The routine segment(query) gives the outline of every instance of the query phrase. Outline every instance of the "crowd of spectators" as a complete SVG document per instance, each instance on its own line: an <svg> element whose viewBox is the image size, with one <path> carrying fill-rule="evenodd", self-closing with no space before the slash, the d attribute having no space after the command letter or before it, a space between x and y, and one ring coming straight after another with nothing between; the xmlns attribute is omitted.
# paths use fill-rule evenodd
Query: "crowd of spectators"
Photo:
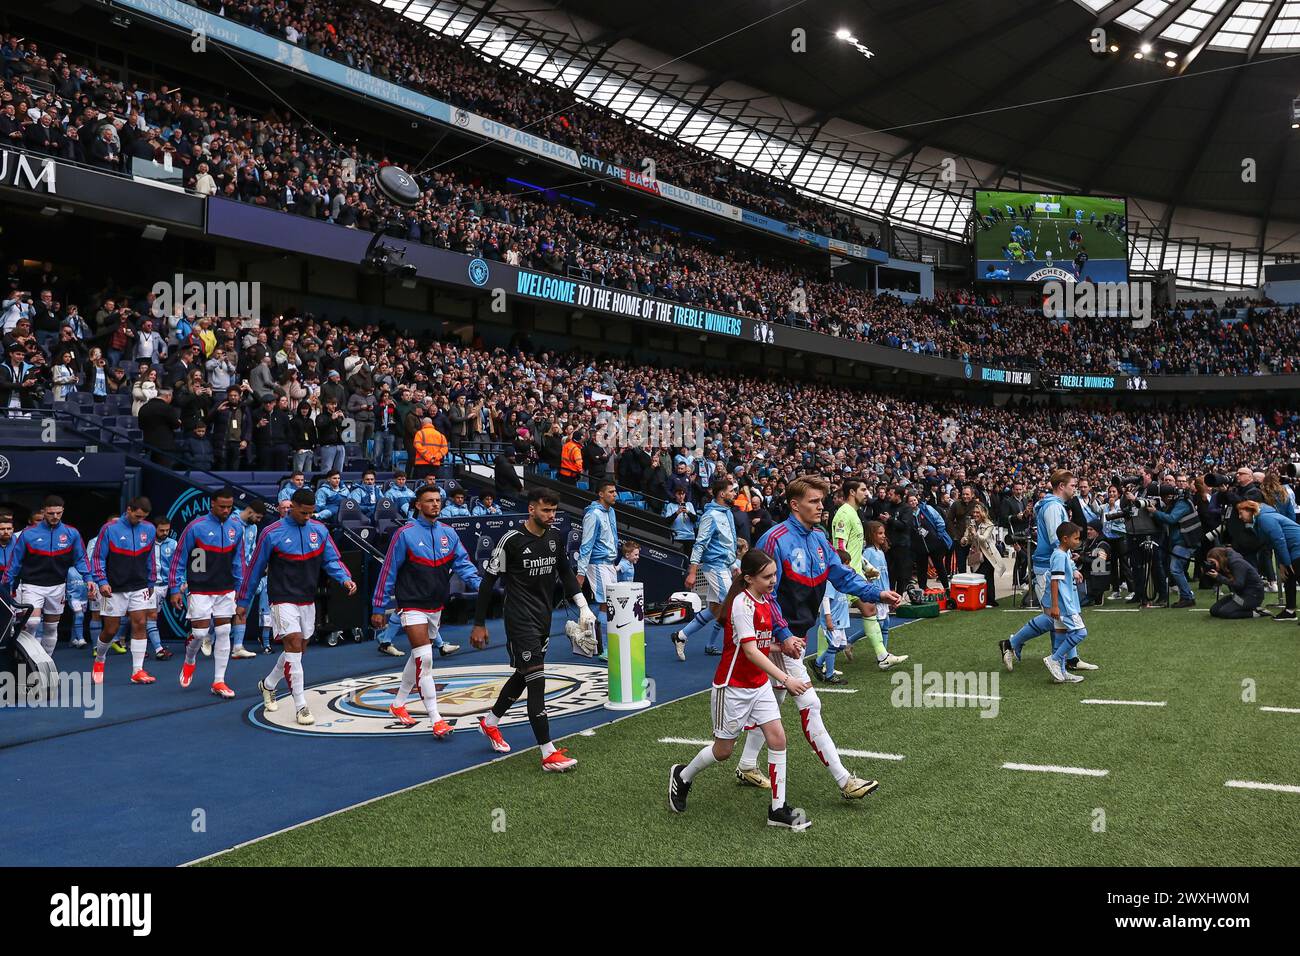
<svg viewBox="0 0 1300 956"><path fill-rule="evenodd" d="M430 423L452 449L509 444L519 464L544 463L559 470L566 442L583 448L585 471L598 478L608 475L658 501L670 499L677 470L667 449L598 447L604 408L692 413L706 423L709 466L688 472L692 501L718 467L751 476L762 493L777 493L789 476L810 471L899 483L984 474L994 484L1017 474L1035 482L1063 461L1096 478L1140 466L1198 471L1252 458L1285 458L1296 446L1297 412L1240 408L1193 408L1120 412L1109 407L1047 408L1023 400L1004 407L954 403L728 370L659 366L577 352L541 352L518 340L511 349L485 347L481 341L439 341L390 327L354 325L290 311L262 321L164 314L151 293L137 296L110 290L83 311L70 302L52 262L27 271L16 263L7 268L7 289L42 288L38 301L5 307L0 406L20 411L81 391L100 397L129 393L146 442L204 465L324 472L342 466L345 429L364 457L382 468L393 465L393 451L405 451L410 465L420 430Z"/></svg>
<svg viewBox="0 0 1300 956"><path fill-rule="evenodd" d="M195 5L371 75L416 90L443 101L614 163L639 170L645 157L654 159L660 179L738 206L761 212L811 231L864 244L874 244L876 237L864 235L856 225L768 176L745 170L716 156L629 124L626 119L525 74L503 62L490 62L469 48L423 31L393 11L363 0L282 0L276 3L197 0Z"/></svg>
<svg viewBox="0 0 1300 956"><path fill-rule="evenodd" d="M121 169L123 156L170 163L190 188L363 230L384 229L401 238L536 269L586 277L594 282L732 313L807 327L819 332L914 352L1040 370L1152 374L1252 374L1293 372L1295 343L1300 340L1300 310L1252 301L1244 320L1203 304L1158 311L1148 329L1115 319L1076 319L1069 323L1047 322L1039 311L959 292L913 303L851 287L811 268L730 248L724 252L688 236L614 212L543 199L490 181L486 174L461 168L432 170L422 176L423 197L417 208L401 211L387 205L373 188L370 172L388 157L334 144L316 130L270 112L255 116L226 104L123 82L11 36L0 38L5 77L0 97L0 136L34 151Z"/></svg>

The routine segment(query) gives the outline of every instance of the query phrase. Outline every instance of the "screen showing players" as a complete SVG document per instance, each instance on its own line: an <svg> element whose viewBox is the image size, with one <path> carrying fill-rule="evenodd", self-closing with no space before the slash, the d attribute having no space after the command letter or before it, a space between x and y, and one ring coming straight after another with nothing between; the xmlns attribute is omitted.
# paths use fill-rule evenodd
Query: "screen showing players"
<svg viewBox="0 0 1300 956"><path fill-rule="evenodd" d="M1051 280L1104 282L1128 282L1127 232L1127 207L1125 199L1054 194L979 190L975 193L974 236L977 281L1042 283Z"/></svg>

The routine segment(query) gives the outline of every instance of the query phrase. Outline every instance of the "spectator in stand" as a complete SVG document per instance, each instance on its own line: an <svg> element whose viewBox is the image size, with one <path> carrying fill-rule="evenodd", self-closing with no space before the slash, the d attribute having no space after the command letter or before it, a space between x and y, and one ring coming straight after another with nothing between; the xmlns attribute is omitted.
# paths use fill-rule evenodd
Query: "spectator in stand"
<svg viewBox="0 0 1300 956"><path fill-rule="evenodd" d="M224 400L211 410L209 417L209 432L214 451L214 465L217 470L234 470L239 468L249 447L252 431L252 421L244 390L238 387L227 388Z"/></svg>
<svg viewBox="0 0 1300 956"><path fill-rule="evenodd" d="M374 462L379 469L389 469L393 467L393 458L401 425L397 407L391 397L391 389L385 385L380 390L374 413L375 434L374 443Z"/></svg>
<svg viewBox="0 0 1300 956"><path fill-rule="evenodd" d="M345 415L338 406L338 401L332 394L327 396L322 387L323 409L316 417L316 430L319 443L322 470L326 472L336 470L341 472L346 463L346 452L343 436L345 424Z"/></svg>
<svg viewBox="0 0 1300 956"><path fill-rule="evenodd" d="M203 420L197 420L186 433L181 445L180 451L186 464L192 468L208 471L212 470L214 463L213 448L207 432L207 423Z"/></svg>
<svg viewBox="0 0 1300 956"><path fill-rule="evenodd" d="M310 474L316 452L320 446L317 430L310 403L305 401L300 401L295 415L290 424L290 444L293 449L292 469L297 473Z"/></svg>
<svg viewBox="0 0 1300 956"><path fill-rule="evenodd" d="M687 488L679 485L673 492L673 500L663 503L662 517L671 520L671 536L674 543L683 553L689 555L696 536L696 512L692 503L687 500Z"/></svg>
<svg viewBox="0 0 1300 956"><path fill-rule="evenodd" d="M132 387L132 415L139 416L144 406L159 394L158 375L158 369L150 365L146 364L141 367Z"/></svg>
<svg viewBox="0 0 1300 956"><path fill-rule="evenodd" d="M151 457L154 462L165 467L173 467L174 455L177 450L177 432L181 426L181 416L173 406L173 392L171 388L164 387L157 390L156 395L150 398L140 407L138 417L143 441L152 448Z"/></svg>

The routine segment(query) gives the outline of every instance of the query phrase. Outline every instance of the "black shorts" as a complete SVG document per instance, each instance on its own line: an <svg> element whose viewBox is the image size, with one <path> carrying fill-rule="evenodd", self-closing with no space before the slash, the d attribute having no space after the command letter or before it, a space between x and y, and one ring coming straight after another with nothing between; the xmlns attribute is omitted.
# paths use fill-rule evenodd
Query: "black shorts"
<svg viewBox="0 0 1300 956"><path fill-rule="evenodd" d="M549 635L524 634L517 636L507 635L506 644L510 665L517 670L526 670L534 668L545 663L545 656L549 640Z"/></svg>

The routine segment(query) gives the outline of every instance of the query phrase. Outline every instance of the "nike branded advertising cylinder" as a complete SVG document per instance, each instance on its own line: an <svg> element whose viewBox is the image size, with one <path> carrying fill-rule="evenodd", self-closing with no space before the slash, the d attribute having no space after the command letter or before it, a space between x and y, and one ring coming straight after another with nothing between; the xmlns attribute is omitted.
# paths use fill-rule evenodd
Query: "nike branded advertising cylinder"
<svg viewBox="0 0 1300 956"><path fill-rule="evenodd" d="M644 587L641 582L616 582L608 587L610 614L607 637L608 647L608 694L605 708L613 710L638 710L649 706L645 668L645 616Z"/></svg>

